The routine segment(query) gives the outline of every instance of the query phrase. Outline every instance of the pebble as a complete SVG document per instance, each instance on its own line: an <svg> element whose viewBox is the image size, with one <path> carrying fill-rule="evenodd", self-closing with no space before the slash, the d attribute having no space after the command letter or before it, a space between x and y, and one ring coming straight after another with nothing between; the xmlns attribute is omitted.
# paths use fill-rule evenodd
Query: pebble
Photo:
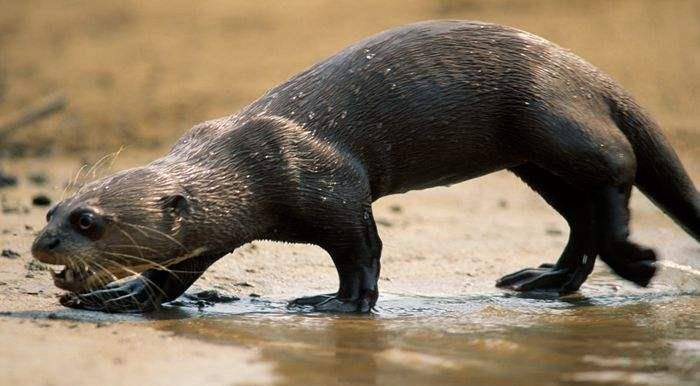
<svg viewBox="0 0 700 386"><path fill-rule="evenodd" d="M0 173L0 188L15 186L16 186L17 182L17 178L13 176L5 174L1 172Z"/></svg>
<svg viewBox="0 0 700 386"><path fill-rule="evenodd" d="M204 290L194 293L187 293L184 295L187 299L196 301L199 300L207 302L216 303L226 303L236 301L241 299L231 295L227 295L223 294L218 291L214 290Z"/></svg>
<svg viewBox="0 0 700 386"><path fill-rule="evenodd" d="M42 173L32 173L28 175L27 176L28 180L34 184L40 186L41 186L45 185L48 179L46 175Z"/></svg>
<svg viewBox="0 0 700 386"><path fill-rule="evenodd" d="M20 257L21 255L17 252L10 249L3 249L0 255L3 257L12 259Z"/></svg>
<svg viewBox="0 0 700 386"><path fill-rule="evenodd" d="M39 195L35 195L32 199L32 204L35 206L47 206L51 204L51 199L47 196L44 194L37 194Z"/></svg>

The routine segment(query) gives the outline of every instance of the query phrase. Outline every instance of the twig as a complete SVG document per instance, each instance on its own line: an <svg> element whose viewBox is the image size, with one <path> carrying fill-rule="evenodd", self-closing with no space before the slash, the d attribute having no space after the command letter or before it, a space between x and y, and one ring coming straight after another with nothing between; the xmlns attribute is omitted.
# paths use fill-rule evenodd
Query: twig
<svg viewBox="0 0 700 386"><path fill-rule="evenodd" d="M21 127L43 118L47 117L64 109L67 105L67 99L62 95L54 95L44 99L40 102L18 113L15 117L11 118L5 122L0 124L0 140L8 136Z"/></svg>

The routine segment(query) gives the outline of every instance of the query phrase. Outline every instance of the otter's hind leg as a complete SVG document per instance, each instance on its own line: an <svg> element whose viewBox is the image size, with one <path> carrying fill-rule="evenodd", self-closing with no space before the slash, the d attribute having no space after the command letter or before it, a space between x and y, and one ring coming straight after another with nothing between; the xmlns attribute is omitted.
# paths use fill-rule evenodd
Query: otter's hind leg
<svg viewBox="0 0 700 386"><path fill-rule="evenodd" d="M606 187L596 191L596 213L598 249L601 259L607 263L613 271L620 276L637 284L646 287L656 272L655 262L657 258L653 250L639 245L628 240L629 232L628 224L630 216L628 205L631 192L631 185L623 187Z"/></svg>
<svg viewBox="0 0 700 386"><path fill-rule="evenodd" d="M646 286L654 275L656 255L652 250L638 245L628 240L630 215L628 204L637 169L635 154L630 143L621 131L602 115L597 117L580 109L574 117L561 115L549 120L551 127L542 130L534 128L532 137L527 146L533 163L557 176L578 190L592 202L595 243L597 253L618 275L639 285Z"/></svg>
<svg viewBox="0 0 700 386"><path fill-rule="evenodd" d="M593 268L596 256L593 223L593 211L592 200L557 176L537 166L529 164L512 168L512 171L543 197L553 208L565 218L570 228L569 240L556 264L544 264L537 268L528 268L503 277L497 281L496 286L503 288L507 288L519 291L544 290L565 293L576 291L586 279Z"/></svg>

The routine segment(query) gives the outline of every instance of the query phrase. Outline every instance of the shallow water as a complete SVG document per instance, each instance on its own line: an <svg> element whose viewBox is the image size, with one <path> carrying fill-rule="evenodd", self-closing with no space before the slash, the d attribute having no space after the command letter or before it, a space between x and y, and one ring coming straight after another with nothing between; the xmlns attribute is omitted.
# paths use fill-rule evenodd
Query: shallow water
<svg viewBox="0 0 700 386"><path fill-rule="evenodd" d="M658 285L646 290L616 286L614 278L601 273L583 288L582 294L561 298L546 296L518 296L502 293L460 297L430 297L384 294L375 313L368 316L334 316L290 311L282 301L264 301L252 298L199 310L178 308L190 317L156 322L158 328L181 335L226 345L239 345L258 348L263 359L274 363L280 384L326 385L426 385L482 384L486 385L623 384L646 385L697 385L700 379L700 294L695 290L679 290L677 286Z"/></svg>

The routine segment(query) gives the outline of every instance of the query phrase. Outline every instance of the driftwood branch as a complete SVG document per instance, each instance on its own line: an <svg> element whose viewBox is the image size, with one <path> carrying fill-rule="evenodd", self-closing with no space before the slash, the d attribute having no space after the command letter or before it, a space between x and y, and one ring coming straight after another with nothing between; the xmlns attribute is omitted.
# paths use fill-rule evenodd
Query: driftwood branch
<svg viewBox="0 0 700 386"><path fill-rule="evenodd" d="M49 116L62 110L67 106L67 99L62 95L54 95L46 98L32 106L29 107L18 113L13 117L5 121L0 123L0 140L10 135L20 128L31 123Z"/></svg>

